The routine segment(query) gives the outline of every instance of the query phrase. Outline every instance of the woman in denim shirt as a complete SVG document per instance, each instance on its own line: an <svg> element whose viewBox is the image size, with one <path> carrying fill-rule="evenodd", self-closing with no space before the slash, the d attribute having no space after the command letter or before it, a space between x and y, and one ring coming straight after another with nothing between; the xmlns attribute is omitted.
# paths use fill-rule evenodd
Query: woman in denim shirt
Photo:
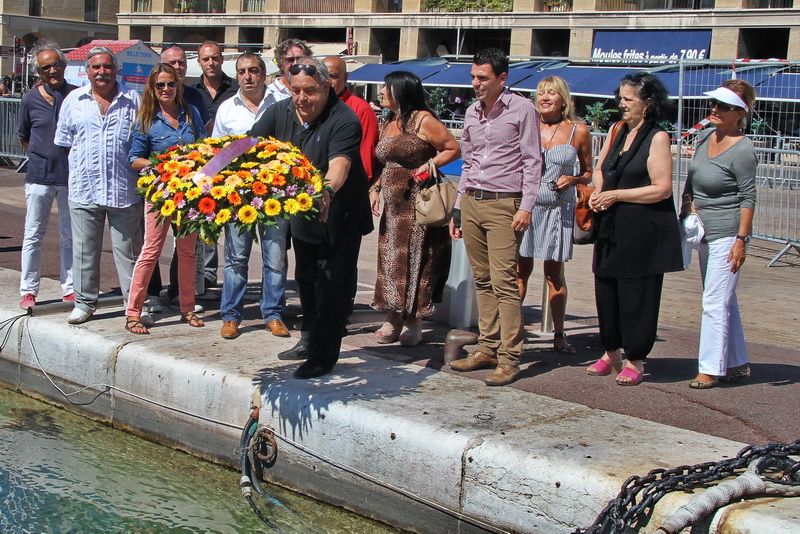
<svg viewBox="0 0 800 534"><path fill-rule="evenodd" d="M140 171L150 164L149 158L152 153L162 153L173 146L192 143L201 138L205 132L200 114L196 108L186 103L183 98L183 85L174 67L164 63L158 63L150 74L143 94L141 106L132 135L132 143L129 156L132 168ZM146 296L146 288L162 251L171 220L158 224L158 212L152 212L152 204L146 200L144 243L134 269L125 327L129 331L136 334L149 334L148 330L141 320L141 312ZM193 327L202 327L205 323L194 313L195 303L194 289L196 233L177 239L179 300L182 320Z"/></svg>

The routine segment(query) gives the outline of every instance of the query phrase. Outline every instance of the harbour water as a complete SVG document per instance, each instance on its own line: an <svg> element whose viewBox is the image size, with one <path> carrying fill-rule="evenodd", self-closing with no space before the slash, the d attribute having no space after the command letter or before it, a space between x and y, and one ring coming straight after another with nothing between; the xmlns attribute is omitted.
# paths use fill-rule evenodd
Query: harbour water
<svg viewBox="0 0 800 534"><path fill-rule="evenodd" d="M46 533L50 534L73 533L168 533L172 534L281 532L290 533L340 533L387 534L399 531L277 487L263 485L269 499L256 497L258 506L277 528L272 530L258 519L240 493L237 472L198 459L187 454L158 445L0 387L0 532L7 534Z"/></svg>

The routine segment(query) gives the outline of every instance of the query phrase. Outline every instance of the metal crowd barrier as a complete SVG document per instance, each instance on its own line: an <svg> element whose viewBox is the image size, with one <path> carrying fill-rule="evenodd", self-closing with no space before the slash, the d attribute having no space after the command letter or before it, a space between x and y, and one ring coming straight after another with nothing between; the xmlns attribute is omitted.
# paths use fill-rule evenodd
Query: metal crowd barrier
<svg viewBox="0 0 800 534"><path fill-rule="evenodd" d="M800 151L789 149L799 146L795 141L780 143L783 149L757 147L756 152L759 163L757 170L756 183L758 197L753 222L753 237L785 245L783 249L768 262L767 266L772 266L784 255L793 249L800 255ZM694 147L673 140L674 195L677 207L686 179ZM593 161L596 164L606 134L602 132L591 132Z"/></svg>
<svg viewBox="0 0 800 534"><path fill-rule="evenodd" d="M14 165L9 158L18 158L26 161L26 155L17 136L17 119L21 103L21 99L17 98L5 98L0 98L0 124L3 126L0 129L0 164Z"/></svg>

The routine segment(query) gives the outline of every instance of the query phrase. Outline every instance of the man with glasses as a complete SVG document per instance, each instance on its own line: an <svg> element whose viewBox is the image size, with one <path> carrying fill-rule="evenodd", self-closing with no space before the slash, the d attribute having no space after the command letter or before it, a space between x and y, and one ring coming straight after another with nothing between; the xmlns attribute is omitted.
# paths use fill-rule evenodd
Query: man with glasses
<svg viewBox="0 0 800 534"><path fill-rule="evenodd" d="M303 57L312 55L312 51L304 41L297 39L287 39L278 44L274 51L275 59L281 74L272 83L267 86L268 97L271 99L271 103L277 102L291 97L288 70L296 61Z"/></svg>
<svg viewBox="0 0 800 534"><path fill-rule="evenodd" d="M64 75L67 59L56 43L38 42L32 50L31 55L35 60L32 65L43 82L36 88L23 95L18 118L18 134L22 145L28 156L27 172L25 182L26 216L21 260L20 307L26 309L35 306L40 286L42 247L54 199L58 207L60 238L60 280L63 301L74 301L72 274L72 235L68 201L68 151L55 145L53 141L58 118L63 100L75 87L65 81Z"/></svg>
<svg viewBox="0 0 800 534"><path fill-rule="evenodd" d="M303 314L302 337L295 347L278 355L280 359L307 359L294 373L294 378L307 379L328 374L338 361L342 336L352 303L352 290L357 274L357 263L362 236L373 230L373 224L368 195L368 184L360 156L361 126L355 113L335 95L327 69L321 61L311 58L303 58L287 68L293 98L270 107L250 131L251 135L272 136L297 146L323 174L325 181L318 218L313 219L297 216L290 217L292 239L296 260L295 278L298 286Z"/></svg>
<svg viewBox="0 0 800 534"><path fill-rule="evenodd" d="M246 51L237 60L237 80L240 88L235 96L223 102L219 107L214 124L213 137L245 134L273 102L266 90L266 66L261 56ZM263 264L260 306L262 317L268 330L275 336L288 337L289 331L282 319L287 267L285 260L286 241L288 232L288 221L280 219L276 225L264 225L257 227L260 237ZM249 233L241 233L231 223L225 228L225 261L221 302L221 315L224 323L219 334L226 339L233 339L239 336L239 326L243 318L243 308L248 278L248 263L253 243L253 236Z"/></svg>
<svg viewBox="0 0 800 534"><path fill-rule="evenodd" d="M89 84L71 92L64 101L55 134L55 145L69 148L69 205L72 224L75 307L68 317L69 324L81 324L90 319L96 309L99 295L100 261L103 242L103 227L107 217L111 233L112 250L124 300L127 304L135 260L141 248L143 207L136 189L137 173L129 165L128 155L131 143L131 132L140 104L140 93L119 84L116 79L118 68L116 56L109 48L97 46L89 50L85 64Z"/></svg>

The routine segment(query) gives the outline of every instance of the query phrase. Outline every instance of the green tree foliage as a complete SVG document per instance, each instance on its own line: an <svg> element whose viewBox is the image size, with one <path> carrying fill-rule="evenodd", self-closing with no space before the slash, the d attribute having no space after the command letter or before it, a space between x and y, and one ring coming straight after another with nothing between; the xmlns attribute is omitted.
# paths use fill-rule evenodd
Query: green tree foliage
<svg viewBox="0 0 800 534"><path fill-rule="evenodd" d="M605 102L599 101L586 106L585 119L590 125L592 130L597 132L602 131L607 124L612 110L608 109L604 109Z"/></svg>
<svg viewBox="0 0 800 534"><path fill-rule="evenodd" d="M431 108L436 114L439 119L447 119L452 115L447 106L448 95L446 89L442 87L438 87L429 92L429 101Z"/></svg>
<svg viewBox="0 0 800 534"><path fill-rule="evenodd" d="M513 0L424 0L423 5L423 9L427 11L466 12L511 12L513 9Z"/></svg>

